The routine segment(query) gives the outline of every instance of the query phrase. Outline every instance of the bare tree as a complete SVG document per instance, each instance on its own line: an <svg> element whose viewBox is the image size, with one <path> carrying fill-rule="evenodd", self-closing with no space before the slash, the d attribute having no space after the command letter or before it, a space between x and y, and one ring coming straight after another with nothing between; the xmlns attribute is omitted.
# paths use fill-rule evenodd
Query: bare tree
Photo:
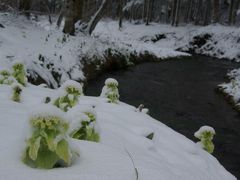
<svg viewBox="0 0 240 180"><path fill-rule="evenodd" d="M240 0L236 0L234 5L233 16L233 21L232 19L233 23L233 24L237 24L236 23L237 12L240 4Z"/></svg>
<svg viewBox="0 0 240 180"><path fill-rule="evenodd" d="M30 16L31 0L20 0L19 3L19 10L24 12L27 17L29 18Z"/></svg>
<svg viewBox="0 0 240 180"><path fill-rule="evenodd" d="M233 21L233 16L234 4L234 0L230 0L229 10L228 19L228 24L231 25L232 25Z"/></svg>
<svg viewBox="0 0 240 180"><path fill-rule="evenodd" d="M146 0L147 6L146 19L146 25L149 25L150 18L151 10L150 5L151 7L151 0Z"/></svg>
<svg viewBox="0 0 240 180"><path fill-rule="evenodd" d="M219 22L219 18L220 14L219 15L220 11L220 4L219 0L213 0L213 23L218 23Z"/></svg>
<svg viewBox="0 0 240 180"><path fill-rule="evenodd" d="M99 7L98 11L94 14L92 18L88 24L88 26L86 30L89 35L91 35L97 24L101 19L102 18L104 14L106 9L109 2L109 0L103 0L100 7Z"/></svg>
<svg viewBox="0 0 240 180"><path fill-rule="evenodd" d="M123 15L123 0L119 0L119 29L123 28L122 27Z"/></svg>
<svg viewBox="0 0 240 180"><path fill-rule="evenodd" d="M177 26L178 26L179 22L180 10L181 4L181 0L177 0L176 13L175 12L174 25Z"/></svg>
<svg viewBox="0 0 240 180"><path fill-rule="evenodd" d="M172 2L171 15L171 25L174 26L175 22L176 11L177 5L177 0L173 0Z"/></svg>
<svg viewBox="0 0 240 180"><path fill-rule="evenodd" d="M74 0L66 0L64 6L65 6L65 10L64 14L65 18L65 23L64 27L63 32L68 34L73 35L75 34L75 29L74 14Z"/></svg>

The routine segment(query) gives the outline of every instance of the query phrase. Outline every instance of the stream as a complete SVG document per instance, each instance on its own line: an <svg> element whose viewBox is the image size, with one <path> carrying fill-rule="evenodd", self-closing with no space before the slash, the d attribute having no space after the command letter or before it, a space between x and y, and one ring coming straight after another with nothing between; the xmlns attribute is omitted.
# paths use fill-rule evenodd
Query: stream
<svg viewBox="0 0 240 180"><path fill-rule="evenodd" d="M148 62L124 70L109 72L102 75L89 82L86 88L85 94L92 96L99 96L100 92L106 78L111 77L117 79L119 83L120 100L137 107L141 104L150 109L150 115L167 125L178 132L195 141L198 141L194 137L194 132L204 125L208 125L214 127L217 133L214 139L215 149L214 155L226 169L240 179L240 116L224 98L225 97L221 94L215 92L217 85L227 81L226 76L227 72L236 68L240 68L240 64L228 61L211 58L203 56L196 56L178 59L166 61L162 61L158 63Z"/></svg>

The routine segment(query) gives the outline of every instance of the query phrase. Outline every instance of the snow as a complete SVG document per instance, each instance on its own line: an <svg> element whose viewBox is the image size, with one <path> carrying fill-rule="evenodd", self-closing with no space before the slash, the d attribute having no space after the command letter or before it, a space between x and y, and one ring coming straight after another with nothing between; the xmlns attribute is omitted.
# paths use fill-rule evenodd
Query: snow
<svg viewBox="0 0 240 180"><path fill-rule="evenodd" d="M96 97L82 96L77 106L71 111L67 113L59 111L49 105L43 104L42 101L46 96L50 97L58 91L56 90L29 85L23 89L23 99L22 103L16 103L12 101L7 97L12 87L5 85L0 85L0 112L1 116L0 121L0 152L0 157L1 161L0 166L0 176L5 180L29 180L33 178L37 180L44 179L53 179L64 180L68 179L75 180L81 179L88 180L129 180L136 179L136 167L138 174L138 179L145 180L175 180L179 179L190 180L194 179L203 180L236 180L236 178L226 171L216 158L203 150L193 142L160 122L143 113L136 112L136 108L121 102L118 104L107 103L104 98ZM75 158L75 160L71 166L67 168L59 168L48 170L33 169L22 163L21 159L22 151L25 146L25 134L28 130L27 128L29 114L41 112L45 112L52 115L56 113L57 115L64 116L68 121L73 112L82 112L94 106L97 117L97 121L101 129L100 138L100 143L88 142L70 139L72 145L78 151L80 156ZM154 134L153 140L148 139L144 136L153 132Z"/></svg>
<svg viewBox="0 0 240 180"><path fill-rule="evenodd" d="M135 49L137 53L142 53L146 51L157 56L157 57L164 58L170 57L176 55L181 52L175 50L179 49L187 51L191 48L191 43L194 37L201 35L208 34L212 36L208 42L199 48L195 47L197 53L211 56L219 58L225 58L233 60L240 61L240 51L239 53L240 45L239 41L240 35L240 29L236 27L231 27L219 25L211 25L202 27L200 26L186 25L177 27L173 27L169 25L159 24L152 23L150 26L146 26L143 24L135 25L128 22L124 22L124 27L120 32L118 29L118 25L116 21L109 20L104 22L103 21L98 24L97 28L94 33L96 37L98 37L105 41L108 41L114 44L128 44L129 47ZM161 40L157 40L157 36L165 35L166 36L159 39Z"/></svg>
<svg viewBox="0 0 240 180"><path fill-rule="evenodd" d="M112 78L108 78L107 80L106 78L105 85L111 85L112 84L117 87L118 85L118 81L116 79Z"/></svg>
<svg viewBox="0 0 240 180"><path fill-rule="evenodd" d="M75 81L71 80L68 80L66 81L62 84L60 89L65 90L67 90L65 89L69 87L73 87L76 88L81 94L82 92L82 85L79 83Z"/></svg>
<svg viewBox="0 0 240 180"><path fill-rule="evenodd" d="M35 119L39 117L57 117L61 119L62 121L66 122L66 116L61 110L54 106L46 104L38 104L37 106L33 108L29 114L28 120L29 119ZM48 118L44 119L47 120L51 120Z"/></svg>
<svg viewBox="0 0 240 180"><path fill-rule="evenodd" d="M195 132L194 136L197 138L201 138L202 134L202 133L207 132L212 132L210 133L215 135L216 133L214 129L215 128L213 128L209 126L203 126L196 132Z"/></svg>
<svg viewBox="0 0 240 180"><path fill-rule="evenodd" d="M221 84L219 86L220 90L222 91L229 96L230 96L236 106L240 106L240 69L234 69L236 70L232 70L229 74L228 72L228 76L230 80L230 82Z"/></svg>
<svg viewBox="0 0 240 180"><path fill-rule="evenodd" d="M192 48L191 43L194 37L208 33L212 36L209 41L201 47L195 47L197 53L203 54L220 58L226 58L240 61L240 53L239 55L240 44L238 41L240 34L240 28L228 27L217 25L213 25L202 27L190 25L186 26L174 27L162 24L153 24L149 26L145 26L144 24L136 25L126 22L121 30L118 29L118 22L110 20L101 21L97 26L92 37L86 35L80 32L75 36L64 35L61 30L56 28L55 24L49 25L47 16L39 16L38 21L30 21L22 16L18 16L6 13L0 13L0 22L6 27L0 29L0 70L5 69L10 69L10 65L15 61L20 61L24 63L28 72L31 77L35 77L39 76L49 85L56 88L69 79L80 81L84 81L85 77L83 72L84 64L98 60L103 64L106 60L106 53L111 49L113 54L121 54L128 58L132 54L139 56L146 53L155 56L160 59L165 59L173 57L186 56L191 55L177 50L187 51ZM165 35L165 37L158 39L160 35Z"/></svg>

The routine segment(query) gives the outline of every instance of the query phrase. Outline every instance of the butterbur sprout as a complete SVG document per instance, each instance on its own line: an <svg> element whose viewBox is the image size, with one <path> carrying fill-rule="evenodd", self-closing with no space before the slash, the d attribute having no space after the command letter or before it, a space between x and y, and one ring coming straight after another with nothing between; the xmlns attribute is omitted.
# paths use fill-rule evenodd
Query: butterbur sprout
<svg viewBox="0 0 240 180"><path fill-rule="evenodd" d="M214 149L214 145L212 141L215 134L216 134L214 129L211 127L207 126L203 126L196 132L195 132L194 136L200 140L201 141L197 143L200 144L203 149L210 153L213 153Z"/></svg>
<svg viewBox="0 0 240 180"><path fill-rule="evenodd" d="M2 70L4 71L0 71L0 84L10 85L14 82L14 78L12 77L10 72L6 70Z"/></svg>
<svg viewBox="0 0 240 180"><path fill-rule="evenodd" d="M39 111L34 115L30 117L31 136L27 141L27 146L24 153L23 161L31 167L36 168L49 169L60 166L63 167L69 166L71 164L72 154L68 141L69 136L67 134L69 126L67 122L64 117L59 110L51 106L45 105L44 108Z"/></svg>
<svg viewBox="0 0 240 180"><path fill-rule="evenodd" d="M107 98L109 103L118 103L119 101L119 97L118 84L117 80L116 80L112 78L108 78L105 82L105 86L103 87L102 92L100 96L103 97Z"/></svg>
<svg viewBox="0 0 240 180"><path fill-rule="evenodd" d="M80 95L82 95L82 85L77 82L70 80L69 80L63 84L59 90L61 94L59 96L54 102L54 105L66 112L71 108L75 106L78 102Z"/></svg>
<svg viewBox="0 0 240 180"><path fill-rule="evenodd" d="M78 111L72 118L72 121L70 131L70 136L73 138L81 140L91 141L95 142L99 142L100 138L98 131L96 127L97 126L96 117L96 113L93 108L91 109L86 109L82 111Z"/></svg>
<svg viewBox="0 0 240 180"><path fill-rule="evenodd" d="M12 87L12 100L16 102L21 102L21 95L23 88L21 84L15 83L17 84L13 84Z"/></svg>
<svg viewBox="0 0 240 180"><path fill-rule="evenodd" d="M27 80L26 75L26 71L24 65L21 63L15 63L12 68L13 68L13 75L12 73L13 77L17 80L17 82L24 86L26 86Z"/></svg>

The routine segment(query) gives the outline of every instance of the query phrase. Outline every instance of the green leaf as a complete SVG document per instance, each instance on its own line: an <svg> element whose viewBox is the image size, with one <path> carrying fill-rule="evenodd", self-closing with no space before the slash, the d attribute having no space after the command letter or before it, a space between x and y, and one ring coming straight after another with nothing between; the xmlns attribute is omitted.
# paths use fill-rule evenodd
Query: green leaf
<svg viewBox="0 0 240 180"><path fill-rule="evenodd" d="M56 150L56 146L54 142L55 136L54 132L49 132L47 133L43 131L42 130L41 134L45 139L47 143L48 147L50 151L55 151Z"/></svg>
<svg viewBox="0 0 240 180"><path fill-rule="evenodd" d="M70 164L70 156L68 148L68 144L66 140L61 140L58 144L56 149L56 153L59 157L60 158L66 162L68 164Z"/></svg>
<svg viewBox="0 0 240 180"><path fill-rule="evenodd" d="M42 137L38 137L34 142L30 142L29 151L29 156L32 160L36 160L38 156L38 151L40 146L41 138ZM30 141L32 141L31 139Z"/></svg>
<svg viewBox="0 0 240 180"><path fill-rule="evenodd" d="M53 168L56 163L57 163L58 159L58 157L56 153L49 150L45 147L41 148L40 148L37 159L36 159L35 163L38 168L49 169Z"/></svg>

